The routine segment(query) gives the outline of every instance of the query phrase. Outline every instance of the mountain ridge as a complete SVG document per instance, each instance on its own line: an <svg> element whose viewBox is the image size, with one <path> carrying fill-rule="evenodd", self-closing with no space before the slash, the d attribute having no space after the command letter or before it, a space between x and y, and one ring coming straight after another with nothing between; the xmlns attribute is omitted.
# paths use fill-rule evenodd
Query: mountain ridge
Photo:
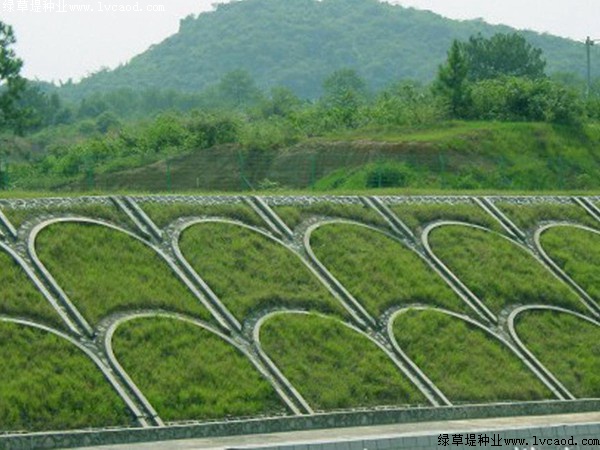
<svg viewBox="0 0 600 450"><path fill-rule="evenodd" d="M217 83L226 73L240 69L248 71L260 87L286 86L303 98L319 97L323 79L336 69L353 68L365 79L372 90L380 89L392 81L410 79L427 82L432 80L453 39L465 40L478 32L487 37L498 32L520 32L535 46L542 48L550 72L573 72L580 76L585 74L585 45L569 39L538 32L516 30L504 25L490 25L481 20L456 20L445 18L435 13L372 0L243 0L215 5L215 10L181 19L179 31L113 70L100 71L76 84L68 84L61 89L69 96L82 97L94 92L122 88L147 89L172 89L184 91L201 91ZM600 73L600 49L593 48L593 73Z"/></svg>

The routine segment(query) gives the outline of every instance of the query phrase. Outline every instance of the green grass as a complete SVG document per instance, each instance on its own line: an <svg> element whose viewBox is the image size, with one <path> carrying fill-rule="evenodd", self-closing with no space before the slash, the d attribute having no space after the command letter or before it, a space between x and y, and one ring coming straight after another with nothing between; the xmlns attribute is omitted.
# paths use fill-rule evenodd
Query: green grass
<svg viewBox="0 0 600 450"><path fill-rule="evenodd" d="M261 234L237 225L217 223L204 223L190 227L183 233L180 244L181 249L188 261L238 319L243 320L247 315L264 309L282 307L311 309L345 315L345 310L301 261L297 256L287 249Z"/></svg>
<svg viewBox="0 0 600 450"><path fill-rule="evenodd" d="M422 404L426 402L422 394L417 390L379 347L362 335L348 328L337 320L311 315L288 314L273 317L264 324L261 330L261 342L265 351L315 410L361 407L413 404Z"/></svg>
<svg viewBox="0 0 600 450"><path fill-rule="evenodd" d="M557 227L548 230L542 234L540 240L542 246L548 255L571 277L596 300L600 300L600 235L572 227Z"/></svg>
<svg viewBox="0 0 600 450"><path fill-rule="evenodd" d="M595 123L579 130L543 123L456 122L422 129L364 128L336 134L320 140L318 145L307 143L298 144L295 148L323 148L329 150L343 149L338 162L321 175L322 167L316 167L320 178L315 185L316 190L356 190L380 186L398 188L455 190L537 191L598 190L597 144L600 138L599 129ZM370 159L365 155L374 155Z"/></svg>
<svg viewBox="0 0 600 450"><path fill-rule="evenodd" d="M412 251L399 242L381 233L358 226L342 224L334 224L321 227L313 232L311 238L311 246L319 259L344 286L364 305L368 312L377 317L391 307L417 303L434 305L461 312L471 312L470 308L457 296L431 268Z"/></svg>
<svg viewBox="0 0 600 450"><path fill-rule="evenodd" d="M523 230L531 230L545 221L565 221L572 222L597 228L600 224L581 207L575 204L554 204L548 203L526 204L521 205L507 202L500 202L495 205L501 210L519 227Z"/></svg>
<svg viewBox="0 0 600 450"><path fill-rule="evenodd" d="M310 204L311 205L280 206L272 208L292 230L302 222L313 217L345 219L352 220L387 229L389 228L387 222L375 211L363 205L353 204L337 204L323 201Z"/></svg>
<svg viewBox="0 0 600 450"><path fill-rule="evenodd" d="M0 323L0 422L0 431L28 431L65 430L92 427L131 425L132 419L125 405L102 375L101 371L78 349L55 335L39 330L6 323Z"/></svg>
<svg viewBox="0 0 600 450"><path fill-rule="evenodd" d="M62 321L59 315L50 304L36 288L32 281L29 279L23 270L14 260L10 255L0 249L0 314L16 318L22 318L64 329L65 325Z"/></svg>
<svg viewBox="0 0 600 450"><path fill-rule="evenodd" d="M158 318L145 318L127 322L119 327L113 338L113 347L118 360L143 392L162 418L169 421L219 419L230 417L241 417L281 413L285 411L285 406L272 387L241 352L219 337L197 326L172 319Z"/></svg>
<svg viewBox="0 0 600 450"><path fill-rule="evenodd" d="M50 226L41 231L36 242L36 249L41 260L86 319L93 325L104 317L117 312L144 309L162 309L190 314L206 320L209 316L207 311L182 282L177 279L168 266L154 251L135 239L123 233L98 225L74 223L58 223Z"/></svg>
<svg viewBox="0 0 600 450"><path fill-rule="evenodd" d="M16 228L20 227L23 223L41 216L54 215L81 216L93 219L103 219L118 225L127 226L131 226L129 219L122 211L115 206L111 205L97 204L91 202L82 204L40 207L24 208L17 208L3 207L2 210L7 217Z"/></svg>
<svg viewBox="0 0 600 450"><path fill-rule="evenodd" d="M184 202L176 202L167 204L146 202L139 202L144 210L159 227L165 227L179 218L185 218L216 217L237 220L253 226L264 227L265 223L247 204L236 204L204 205Z"/></svg>
<svg viewBox="0 0 600 450"><path fill-rule="evenodd" d="M432 250L486 305L493 313L498 314L506 307L517 304L545 304L585 311L584 305L574 293L552 275L547 269L525 250L498 235L464 226L446 226L433 230L430 236Z"/></svg>
<svg viewBox="0 0 600 450"><path fill-rule="evenodd" d="M528 401L552 398L552 394L513 352L500 341L495 339L479 328L464 321L436 311L424 311L410 310L397 317L393 327L394 336L399 345L405 352L441 390L454 403L472 402Z"/></svg>
<svg viewBox="0 0 600 450"><path fill-rule="evenodd" d="M408 203L398 204L391 206L392 211L416 234L420 234L423 228L429 224L434 222L443 220L454 221L459 221L482 226L497 231L502 231L501 227L495 219L474 203L468 202L457 203L453 204L443 203Z"/></svg>
<svg viewBox="0 0 600 450"><path fill-rule="evenodd" d="M515 327L520 339L539 360L547 368L577 397L584 398L600 398L600 327L571 315L554 311L526 311L518 315Z"/></svg>

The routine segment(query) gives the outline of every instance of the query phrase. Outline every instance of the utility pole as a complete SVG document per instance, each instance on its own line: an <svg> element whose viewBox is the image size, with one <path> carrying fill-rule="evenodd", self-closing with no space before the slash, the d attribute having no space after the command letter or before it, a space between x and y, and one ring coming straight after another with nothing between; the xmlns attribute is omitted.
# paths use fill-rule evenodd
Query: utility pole
<svg viewBox="0 0 600 450"><path fill-rule="evenodd" d="M594 44L594 40L593 40L588 36L587 36L585 44L586 44L587 66L587 81L586 94L586 98L589 98L591 89L591 48Z"/></svg>

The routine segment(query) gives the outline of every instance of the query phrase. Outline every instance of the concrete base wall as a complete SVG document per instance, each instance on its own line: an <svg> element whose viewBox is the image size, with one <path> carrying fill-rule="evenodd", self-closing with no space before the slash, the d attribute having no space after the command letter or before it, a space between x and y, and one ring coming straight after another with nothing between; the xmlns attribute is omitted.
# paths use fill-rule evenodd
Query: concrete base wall
<svg viewBox="0 0 600 450"><path fill-rule="evenodd" d="M99 430L11 435L0 436L0 450L13 450L52 449L162 441L224 436L263 434L293 431L423 422L491 418L579 413L600 411L600 400L584 400L580 401L554 401L444 407L413 408L372 411L354 411L306 416L221 422L150 428L139 428L115 430ZM413 448L409 446L395 448Z"/></svg>

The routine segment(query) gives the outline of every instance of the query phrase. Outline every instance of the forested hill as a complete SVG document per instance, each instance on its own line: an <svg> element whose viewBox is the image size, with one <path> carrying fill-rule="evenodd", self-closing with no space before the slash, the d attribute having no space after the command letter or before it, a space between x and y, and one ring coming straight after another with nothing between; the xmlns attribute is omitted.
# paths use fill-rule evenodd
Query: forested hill
<svg viewBox="0 0 600 450"><path fill-rule="evenodd" d="M197 91L216 83L224 74L237 69L247 70L262 88L278 85L290 87L301 97L314 98L319 95L323 79L333 71L342 68L355 68L374 90L392 81L406 78L428 81L434 77L438 65L443 61L453 38L464 40L477 32L489 37L493 33L515 31L505 26L492 26L480 20L470 21L450 20L435 14L372 0L242 0L218 5L215 10L182 20L179 32L134 58L129 63L111 71L102 71L74 85L68 85L62 90L68 97L82 97L98 91L111 90L122 87L171 89ZM585 44L545 34L525 32L526 38L534 45L542 48L548 63L548 72L576 72L582 76L585 72ZM595 74L600 70L600 49L594 49Z"/></svg>

